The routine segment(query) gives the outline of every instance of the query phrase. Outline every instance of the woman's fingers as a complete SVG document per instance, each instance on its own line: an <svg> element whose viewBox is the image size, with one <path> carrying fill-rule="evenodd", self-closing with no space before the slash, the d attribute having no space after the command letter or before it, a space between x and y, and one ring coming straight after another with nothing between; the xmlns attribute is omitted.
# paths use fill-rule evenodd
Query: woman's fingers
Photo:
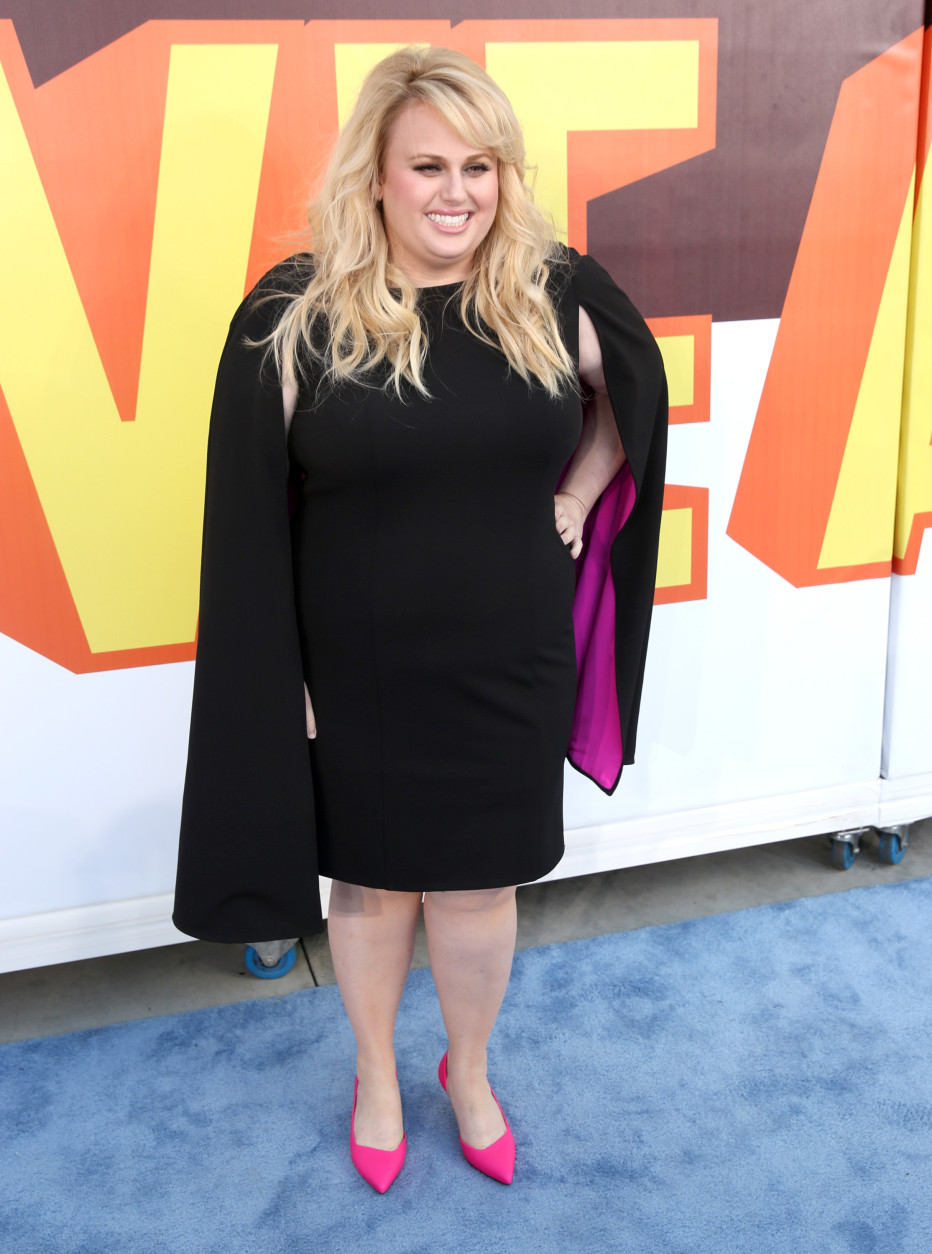
<svg viewBox="0 0 932 1254"><path fill-rule="evenodd" d="M582 544L581 538L571 520L562 520L562 526L560 521L557 524L557 529L561 539L565 546L570 549L573 556L576 557Z"/></svg>
<svg viewBox="0 0 932 1254"><path fill-rule="evenodd" d="M568 528L567 532L561 533L561 538L564 544L569 550L570 554L574 560L578 557L581 552L583 545L582 537L573 534Z"/></svg>
<svg viewBox="0 0 932 1254"><path fill-rule="evenodd" d="M310 740L316 738L317 733L316 722L312 704L308 689L305 682L304 688L306 715L306 720L307 736Z"/></svg>
<svg viewBox="0 0 932 1254"><path fill-rule="evenodd" d="M564 505L565 498L559 496L555 498L555 525L562 541L575 561L581 552L583 545L582 535L584 518L581 506L577 504L575 498L569 498L568 503Z"/></svg>

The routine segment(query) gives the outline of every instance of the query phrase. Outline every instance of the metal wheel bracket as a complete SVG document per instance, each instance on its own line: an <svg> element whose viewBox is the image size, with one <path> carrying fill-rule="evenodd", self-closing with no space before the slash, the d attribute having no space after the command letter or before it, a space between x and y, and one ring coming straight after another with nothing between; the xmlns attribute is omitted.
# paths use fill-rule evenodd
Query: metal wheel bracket
<svg viewBox="0 0 932 1254"><path fill-rule="evenodd" d="M902 848L905 848L909 843L909 834L910 824L906 823L877 827L877 831L879 835L885 835L897 837Z"/></svg>
<svg viewBox="0 0 932 1254"><path fill-rule="evenodd" d="M834 833L829 838L831 843L839 842L852 845L855 854L860 852L862 838L872 829L865 826Z"/></svg>
<svg viewBox="0 0 932 1254"><path fill-rule="evenodd" d="M287 952L297 944L297 938L260 942L252 942L251 946L256 952L260 961L266 967L275 967Z"/></svg>

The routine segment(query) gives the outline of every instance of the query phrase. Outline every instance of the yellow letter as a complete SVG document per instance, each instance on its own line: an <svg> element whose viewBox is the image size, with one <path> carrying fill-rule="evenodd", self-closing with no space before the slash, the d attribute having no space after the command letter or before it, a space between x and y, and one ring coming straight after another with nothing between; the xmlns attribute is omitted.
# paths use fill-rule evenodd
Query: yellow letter
<svg viewBox="0 0 932 1254"><path fill-rule="evenodd" d="M881 298L818 563L819 569L889 561L891 548L892 509L901 405L912 216L915 182L911 183Z"/></svg>
<svg viewBox="0 0 932 1254"><path fill-rule="evenodd" d="M524 130L529 161L540 167L534 189L536 202L553 217L558 229L566 232L568 209L567 133L573 131L692 128L698 125L699 74L699 45L697 41L642 41L594 43L583 41L487 44L486 68L508 94Z"/></svg>
<svg viewBox="0 0 932 1254"><path fill-rule="evenodd" d="M204 455L213 377L229 318L242 296L277 53L275 45L174 46L170 64L136 421L120 421L74 280L5 77L0 71L0 268L5 296L0 305L0 380L90 647L96 653L192 640L196 616Z"/></svg>

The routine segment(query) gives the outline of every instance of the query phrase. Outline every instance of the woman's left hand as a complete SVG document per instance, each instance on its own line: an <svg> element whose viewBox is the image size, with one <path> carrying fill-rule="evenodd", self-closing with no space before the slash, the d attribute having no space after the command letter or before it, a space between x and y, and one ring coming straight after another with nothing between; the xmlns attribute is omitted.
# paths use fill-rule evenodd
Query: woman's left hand
<svg viewBox="0 0 932 1254"><path fill-rule="evenodd" d="M583 546L583 528L588 511L583 502L573 494L560 492L554 496L556 528L563 542L569 549L574 561L579 555Z"/></svg>

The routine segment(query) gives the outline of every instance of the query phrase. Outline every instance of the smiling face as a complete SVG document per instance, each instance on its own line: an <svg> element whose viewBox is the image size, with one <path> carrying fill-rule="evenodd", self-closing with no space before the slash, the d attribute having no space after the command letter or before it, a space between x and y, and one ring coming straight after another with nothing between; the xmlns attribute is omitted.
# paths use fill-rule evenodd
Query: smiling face
<svg viewBox="0 0 932 1254"><path fill-rule="evenodd" d="M425 287L460 281L469 276L475 251L493 224L498 201L498 162L491 152L473 149L432 107L419 102L406 105L393 120L388 133L378 194L381 200L391 259L416 286Z"/></svg>

